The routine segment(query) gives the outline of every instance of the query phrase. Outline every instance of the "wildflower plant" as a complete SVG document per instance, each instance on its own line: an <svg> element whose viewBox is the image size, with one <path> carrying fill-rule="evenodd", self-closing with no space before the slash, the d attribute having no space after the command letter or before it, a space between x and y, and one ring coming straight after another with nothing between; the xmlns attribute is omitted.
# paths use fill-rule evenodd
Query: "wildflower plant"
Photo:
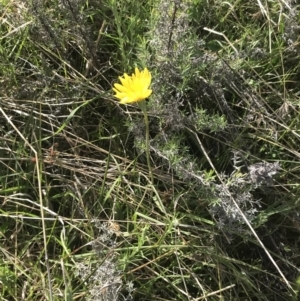
<svg viewBox="0 0 300 301"><path fill-rule="evenodd" d="M121 104L127 104L138 103L143 112L145 125L146 125L146 149L147 161L151 183L153 183L153 176L151 167L150 156L150 150L149 127L149 123L146 104L145 99L149 97L152 93L152 91L149 87L151 83L152 78L150 73L146 67L142 72L137 68L135 68L135 72L130 76L125 72L123 77L119 77L121 84L115 83L113 90L116 94L114 96L119 99Z"/></svg>

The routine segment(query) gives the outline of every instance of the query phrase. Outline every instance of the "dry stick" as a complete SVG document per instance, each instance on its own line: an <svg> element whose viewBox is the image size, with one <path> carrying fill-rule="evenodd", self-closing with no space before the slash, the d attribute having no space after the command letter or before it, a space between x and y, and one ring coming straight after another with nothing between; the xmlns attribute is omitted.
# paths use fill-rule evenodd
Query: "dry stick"
<svg viewBox="0 0 300 301"><path fill-rule="evenodd" d="M22 139L29 148L33 151L35 158L36 162L37 172L38 187L39 195L40 209L42 222L43 232L43 237L45 249L44 251L45 253L45 262L46 264L49 288L49 297L50 301L53 301L52 292L51 281L49 264L48 260L47 245L46 234L44 217L43 204L41 181L40 169L37 151L33 148L33 147L22 134L12 122L8 116L6 114L0 106L0 111L7 121L14 129Z"/></svg>
<svg viewBox="0 0 300 301"><path fill-rule="evenodd" d="M243 212L240 208L228 190L226 190L227 195L229 196L232 201L245 222L265 252L281 276L288 287L295 293L295 292L282 272L266 248L247 219ZM186 127L186 129L194 135L201 149L204 154L210 165L213 169L221 183L223 184L223 182L215 168L213 164L205 150L198 136L195 132L191 130Z"/></svg>
<svg viewBox="0 0 300 301"><path fill-rule="evenodd" d="M219 294L219 293L232 288L235 287L235 284L230 285L228 286L213 292L207 294L207 295L194 299L194 301L197 301L205 299L208 297L218 294Z"/></svg>
<svg viewBox="0 0 300 301"><path fill-rule="evenodd" d="M232 48L235 52L237 55L238 53L238 51L234 46L229 40L226 36L225 34L219 32L212 29L210 29L206 27L202 28L205 30L221 36L223 36L223 37Z"/></svg>

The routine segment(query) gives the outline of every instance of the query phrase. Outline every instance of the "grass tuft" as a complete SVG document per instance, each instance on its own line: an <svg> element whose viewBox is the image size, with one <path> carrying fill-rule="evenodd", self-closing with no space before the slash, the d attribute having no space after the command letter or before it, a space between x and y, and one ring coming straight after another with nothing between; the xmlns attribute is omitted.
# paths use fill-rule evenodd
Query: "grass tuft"
<svg viewBox="0 0 300 301"><path fill-rule="evenodd" d="M300 7L296 1L235 1L165 0L129 1L101 0L21 1L1 1L0 68L1 89L0 98L0 300L66 300L112 301L123 300L190 300L241 300L299 300L299 160L299 99L298 84L300 71L299 24ZM152 94L146 106L150 127L145 122L143 111L136 105L121 105L113 96L111 88L124 73L131 74L135 68L148 68L152 75Z"/></svg>

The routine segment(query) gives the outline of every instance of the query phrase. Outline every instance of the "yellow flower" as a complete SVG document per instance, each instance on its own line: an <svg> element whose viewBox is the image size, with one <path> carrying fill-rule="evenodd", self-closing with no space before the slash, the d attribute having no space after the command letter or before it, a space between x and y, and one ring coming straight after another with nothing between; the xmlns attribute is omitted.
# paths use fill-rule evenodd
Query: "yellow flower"
<svg viewBox="0 0 300 301"><path fill-rule="evenodd" d="M124 77L119 77L121 84L114 84L113 90L116 94L114 96L119 99L121 104L127 104L132 103L139 102L145 99L151 95L152 91L151 89L148 89L151 83L151 74L146 67L142 72L137 68L135 68L135 73L130 76L124 72Z"/></svg>

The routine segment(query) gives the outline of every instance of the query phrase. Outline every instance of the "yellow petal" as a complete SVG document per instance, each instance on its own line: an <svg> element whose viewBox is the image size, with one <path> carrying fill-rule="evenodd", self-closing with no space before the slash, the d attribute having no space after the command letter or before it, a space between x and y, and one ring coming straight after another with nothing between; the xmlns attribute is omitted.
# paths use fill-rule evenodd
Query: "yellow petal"
<svg viewBox="0 0 300 301"><path fill-rule="evenodd" d="M149 87L151 83L151 74L146 67L142 72L137 68L135 68L135 73L130 76L126 73L124 73L123 77L119 77L121 84L115 83L113 90L116 94L114 96L119 99L120 99L120 103L125 104L138 102L143 100L151 95L153 91Z"/></svg>

